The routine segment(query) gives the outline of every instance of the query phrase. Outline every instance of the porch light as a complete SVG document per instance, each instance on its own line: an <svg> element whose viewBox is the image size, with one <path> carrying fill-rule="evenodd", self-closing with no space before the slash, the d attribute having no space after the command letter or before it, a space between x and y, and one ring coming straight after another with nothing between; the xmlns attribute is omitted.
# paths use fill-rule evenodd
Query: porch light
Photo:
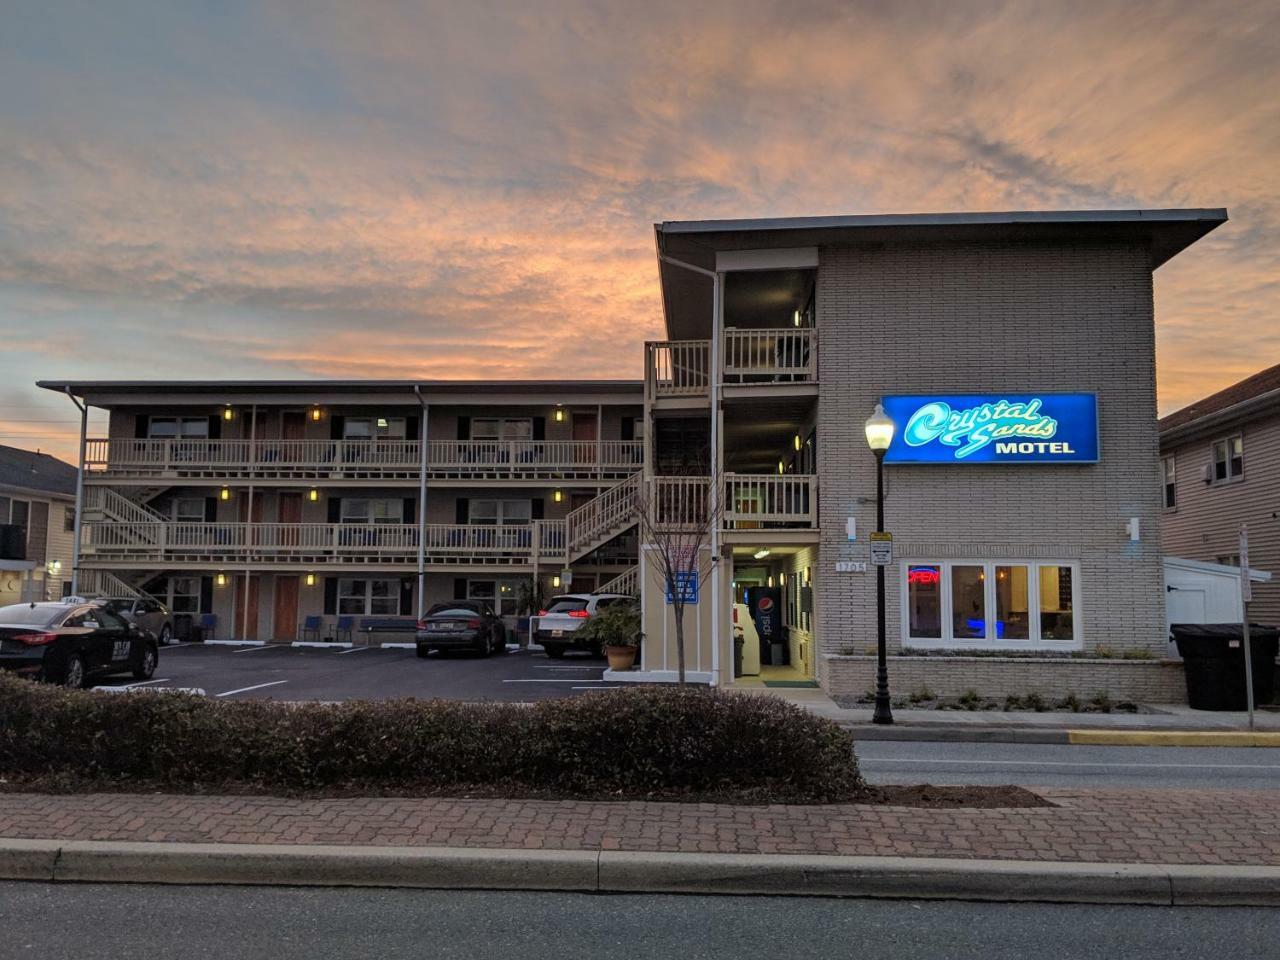
<svg viewBox="0 0 1280 960"><path fill-rule="evenodd" d="M57 576L61 574L62 564L60 560L52 560L47 563L46 569L50 575Z"/></svg>
<svg viewBox="0 0 1280 960"><path fill-rule="evenodd" d="M318 502L319 498L319 492L317 488L314 487L309 490L308 499L312 502Z"/></svg>
<svg viewBox="0 0 1280 960"><path fill-rule="evenodd" d="M225 574L220 572L215 576L215 581L216 585L220 587L225 586L227 582L227 578Z"/></svg>
<svg viewBox="0 0 1280 960"><path fill-rule="evenodd" d="M379 428L388 428L388 420L382 417L378 417L376 423Z"/></svg>
<svg viewBox="0 0 1280 960"><path fill-rule="evenodd" d="M784 471L784 462L780 459L778 463L778 473L783 475Z"/></svg>
<svg viewBox="0 0 1280 960"><path fill-rule="evenodd" d="M314 586L316 581L316 577L314 573L307 573L305 577L305 585L309 587Z"/></svg>
<svg viewBox="0 0 1280 960"><path fill-rule="evenodd" d="M553 501L557 503L562 502L563 498L563 493L561 489L556 489L553 493Z"/></svg>
<svg viewBox="0 0 1280 960"><path fill-rule="evenodd" d="M877 403L874 412L866 421L864 427L865 435L870 450L881 453L889 448L895 431L895 424L886 414L881 403Z"/></svg>
<svg viewBox="0 0 1280 960"><path fill-rule="evenodd" d="M220 499L223 501L229 501L231 498L231 492L229 486L222 486L220 492Z"/></svg>
<svg viewBox="0 0 1280 960"><path fill-rule="evenodd" d="M770 555L771 551L767 548L762 548L753 554L754 559L760 560Z"/></svg>
<svg viewBox="0 0 1280 960"><path fill-rule="evenodd" d="M314 405L311 411L311 420L316 423L322 419L322 410L318 405Z"/></svg>
<svg viewBox="0 0 1280 960"><path fill-rule="evenodd" d="M794 437L793 442L794 448L796 451L800 451L802 447L802 437L797 433Z"/></svg>
<svg viewBox="0 0 1280 960"><path fill-rule="evenodd" d="M780 581L780 585L785 586L786 584L786 574L782 572L779 576Z"/></svg>
<svg viewBox="0 0 1280 960"><path fill-rule="evenodd" d="M552 587L558 589L561 585L561 578L558 574L552 576L551 581Z"/></svg>
<svg viewBox="0 0 1280 960"><path fill-rule="evenodd" d="M563 422L565 418L565 412L562 405L557 404L554 415L555 422Z"/></svg>
<svg viewBox="0 0 1280 960"><path fill-rule="evenodd" d="M801 312L797 309L794 313L793 320L796 327L801 327Z"/></svg>
<svg viewBox="0 0 1280 960"><path fill-rule="evenodd" d="M234 419L234 412L231 405L227 404L224 409L223 414L223 419L226 421L230 421Z"/></svg>
<svg viewBox="0 0 1280 960"><path fill-rule="evenodd" d="M767 586L771 588L774 586L774 578L772 574L767 577Z"/></svg>

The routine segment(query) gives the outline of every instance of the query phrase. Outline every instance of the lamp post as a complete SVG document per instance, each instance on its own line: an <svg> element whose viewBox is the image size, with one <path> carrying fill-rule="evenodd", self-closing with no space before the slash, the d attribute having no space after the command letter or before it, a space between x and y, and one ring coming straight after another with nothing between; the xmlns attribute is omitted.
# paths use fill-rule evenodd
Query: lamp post
<svg viewBox="0 0 1280 960"><path fill-rule="evenodd" d="M887 671L885 577L885 565L876 564L877 611L877 667L873 723L885 725L893 723ZM866 421L864 429L867 442L876 459L876 501L877 505L876 532L884 532L883 458L893 438L895 427L893 422L885 413L882 404L877 403L874 412Z"/></svg>

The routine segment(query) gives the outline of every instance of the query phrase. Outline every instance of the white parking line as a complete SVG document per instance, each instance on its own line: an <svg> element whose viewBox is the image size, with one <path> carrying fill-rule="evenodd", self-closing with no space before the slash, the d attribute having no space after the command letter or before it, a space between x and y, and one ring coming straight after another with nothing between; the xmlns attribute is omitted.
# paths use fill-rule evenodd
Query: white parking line
<svg viewBox="0 0 1280 960"><path fill-rule="evenodd" d="M225 697L240 693L287 683L287 680L281 680L232 690L220 693L215 696L219 697Z"/></svg>
<svg viewBox="0 0 1280 960"><path fill-rule="evenodd" d="M362 647L354 647L350 649L343 650L339 655L345 655L353 653L358 652L366 651L373 648L371 648L366 646Z"/></svg>
<svg viewBox="0 0 1280 960"><path fill-rule="evenodd" d="M150 684L156 684L169 682L169 678L164 678L160 679L153 679L131 683L123 685L122 689L129 689Z"/></svg>
<svg viewBox="0 0 1280 960"><path fill-rule="evenodd" d="M273 649L271 646L262 645L264 646L248 646L232 651L233 654L240 654L252 652L258 652Z"/></svg>

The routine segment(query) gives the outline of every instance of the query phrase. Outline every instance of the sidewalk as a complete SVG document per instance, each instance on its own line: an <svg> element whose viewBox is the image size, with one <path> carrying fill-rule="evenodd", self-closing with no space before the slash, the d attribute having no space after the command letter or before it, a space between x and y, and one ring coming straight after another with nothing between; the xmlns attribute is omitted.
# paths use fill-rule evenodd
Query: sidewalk
<svg viewBox="0 0 1280 960"><path fill-rule="evenodd" d="M872 725L872 707L841 708L820 689L790 688L745 688L740 692L778 697L853 729L859 739L932 740L972 740L1053 743L1107 743L1189 745L1257 745L1280 746L1280 711L1255 711L1256 743L1250 743L1247 713L1197 711L1184 704L1145 704L1152 713L1071 713L1067 712L932 710L893 708L893 726ZM1174 735L1191 732L1217 734L1211 738L1188 738Z"/></svg>

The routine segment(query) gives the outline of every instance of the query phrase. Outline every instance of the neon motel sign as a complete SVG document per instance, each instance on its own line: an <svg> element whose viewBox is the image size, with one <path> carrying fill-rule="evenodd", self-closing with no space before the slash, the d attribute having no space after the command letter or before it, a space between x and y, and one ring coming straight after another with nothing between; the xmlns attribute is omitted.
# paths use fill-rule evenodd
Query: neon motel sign
<svg viewBox="0 0 1280 960"><path fill-rule="evenodd" d="M1091 463L1099 460L1096 394L1043 394L1027 395L890 396L883 398L884 409L899 427L885 456L885 463Z"/></svg>

